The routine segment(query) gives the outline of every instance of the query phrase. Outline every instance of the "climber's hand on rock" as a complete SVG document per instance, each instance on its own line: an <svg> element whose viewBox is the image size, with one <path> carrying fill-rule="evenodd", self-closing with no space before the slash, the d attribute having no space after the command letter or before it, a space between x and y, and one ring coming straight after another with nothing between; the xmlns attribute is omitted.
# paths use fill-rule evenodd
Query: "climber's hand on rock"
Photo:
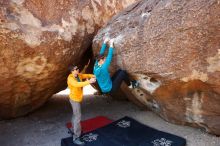
<svg viewBox="0 0 220 146"><path fill-rule="evenodd" d="M113 49L114 45L114 39L111 39L110 42L110 47L112 47Z"/></svg>
<svg viewBox="0 0 220 146"><path fill-rule="evenodd" d="M107 36L104 40L105 45L107 42L109 42L110 38L108 37Z"/></svg>

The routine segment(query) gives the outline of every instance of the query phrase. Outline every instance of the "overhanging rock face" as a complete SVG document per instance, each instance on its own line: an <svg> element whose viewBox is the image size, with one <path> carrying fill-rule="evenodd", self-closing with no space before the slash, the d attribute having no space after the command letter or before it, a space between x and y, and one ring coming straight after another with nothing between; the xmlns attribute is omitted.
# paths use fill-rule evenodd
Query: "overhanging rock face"
<svg viewBox="0 0 220 146"><path fill-rule="evenodd" d="M83 54L91 44L92 40L98 29L102 26L115 14L126 7L130 4L135 2L137 0L112 0L110 1L100 0L20 0L1 0L0 3L0 86L0 117L7 118L23 115L37 108L45 103L50 96L66 87L66 79L68 67L69 65L77 63L83 59Z"/></svg>
<svg viewBox="0 0 220 146"><path fill-rule="evenodd" d="M135 95L138 100L154 111L166 120L174 123L183 124L200 127L213 134L220 135L220 43L220 4L218 0L201 1L189 0L162 0L149 0L147 1L141 1L128 8L116 16L102 29L98 33L94 39L93 50L95 54L98 52L104 37L115 38L115 52L111 68L112 73L118 68L126 69L133 78L139 79L140 84L140 89L134 90Z"/></svg>

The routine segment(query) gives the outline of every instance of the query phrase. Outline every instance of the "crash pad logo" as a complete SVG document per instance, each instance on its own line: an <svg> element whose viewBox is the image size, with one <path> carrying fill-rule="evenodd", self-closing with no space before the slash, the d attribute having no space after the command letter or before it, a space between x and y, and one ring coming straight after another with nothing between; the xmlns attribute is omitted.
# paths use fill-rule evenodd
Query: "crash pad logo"
<svg viewBox="0 0 220 146"><path fill-rule="evenodd" d="M116 124L116 125L122 128L126 128L130 127L131 123L132 122L123 120L119 122Z"/></svg>
<svg viewBox="0 0 220 146"><path fill-rule="evenodd" d="M85 135L81 138L85 141L88 142L92 142L97 140L98 136L98 134L90 133Z"/></svg>
<svg viewBox="0 0 220 146"><path fill-rule="evenodd" d="M164 138L160 138L162 139L157 139L151 142L155 145L152 146L172 146L172 144L173 142Z"/></svg>

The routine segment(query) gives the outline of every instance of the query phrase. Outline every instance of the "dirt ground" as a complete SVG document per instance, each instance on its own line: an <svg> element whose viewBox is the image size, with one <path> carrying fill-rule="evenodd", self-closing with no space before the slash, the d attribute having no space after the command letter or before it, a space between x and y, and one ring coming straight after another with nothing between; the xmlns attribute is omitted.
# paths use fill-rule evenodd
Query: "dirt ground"
<svg viewBox="0 0 220 146"><path fill-rule="evenodd" d="M41 108L35 112L32 113L27 116L11 120L0 120L0 145L3 146L60 146L61 139L69 136L65 127L65 123L70 120L71 116L71 107L68 100L68 96L60 95L55 95ZM206 133L198 129L193 128L185 126L181 126L168 123L150 111L143 111L133 104L127 101L118 101L114 100L109 97L88 95L84 97L84 100L82 106L82 118L83 120L94 117L100 115L106 116L111 119L116 120L121 118L125 116L129 116L147 125L163 131L175 134L183 137L187 139L187 146L220 146L220 138Z"/></svg>

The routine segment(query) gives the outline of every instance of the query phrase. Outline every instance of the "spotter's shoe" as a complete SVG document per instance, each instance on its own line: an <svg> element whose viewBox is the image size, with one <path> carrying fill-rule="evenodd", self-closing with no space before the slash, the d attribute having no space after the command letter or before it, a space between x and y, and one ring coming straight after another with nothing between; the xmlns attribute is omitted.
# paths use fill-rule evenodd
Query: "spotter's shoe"
<svg viewBox="0 0 220 146"><path fill-rule="evenodd" d="M73 143L77 145L82 146L86 144L84 142L79 139L81 138L75 138L77 139L73 140Z"/></svg>

